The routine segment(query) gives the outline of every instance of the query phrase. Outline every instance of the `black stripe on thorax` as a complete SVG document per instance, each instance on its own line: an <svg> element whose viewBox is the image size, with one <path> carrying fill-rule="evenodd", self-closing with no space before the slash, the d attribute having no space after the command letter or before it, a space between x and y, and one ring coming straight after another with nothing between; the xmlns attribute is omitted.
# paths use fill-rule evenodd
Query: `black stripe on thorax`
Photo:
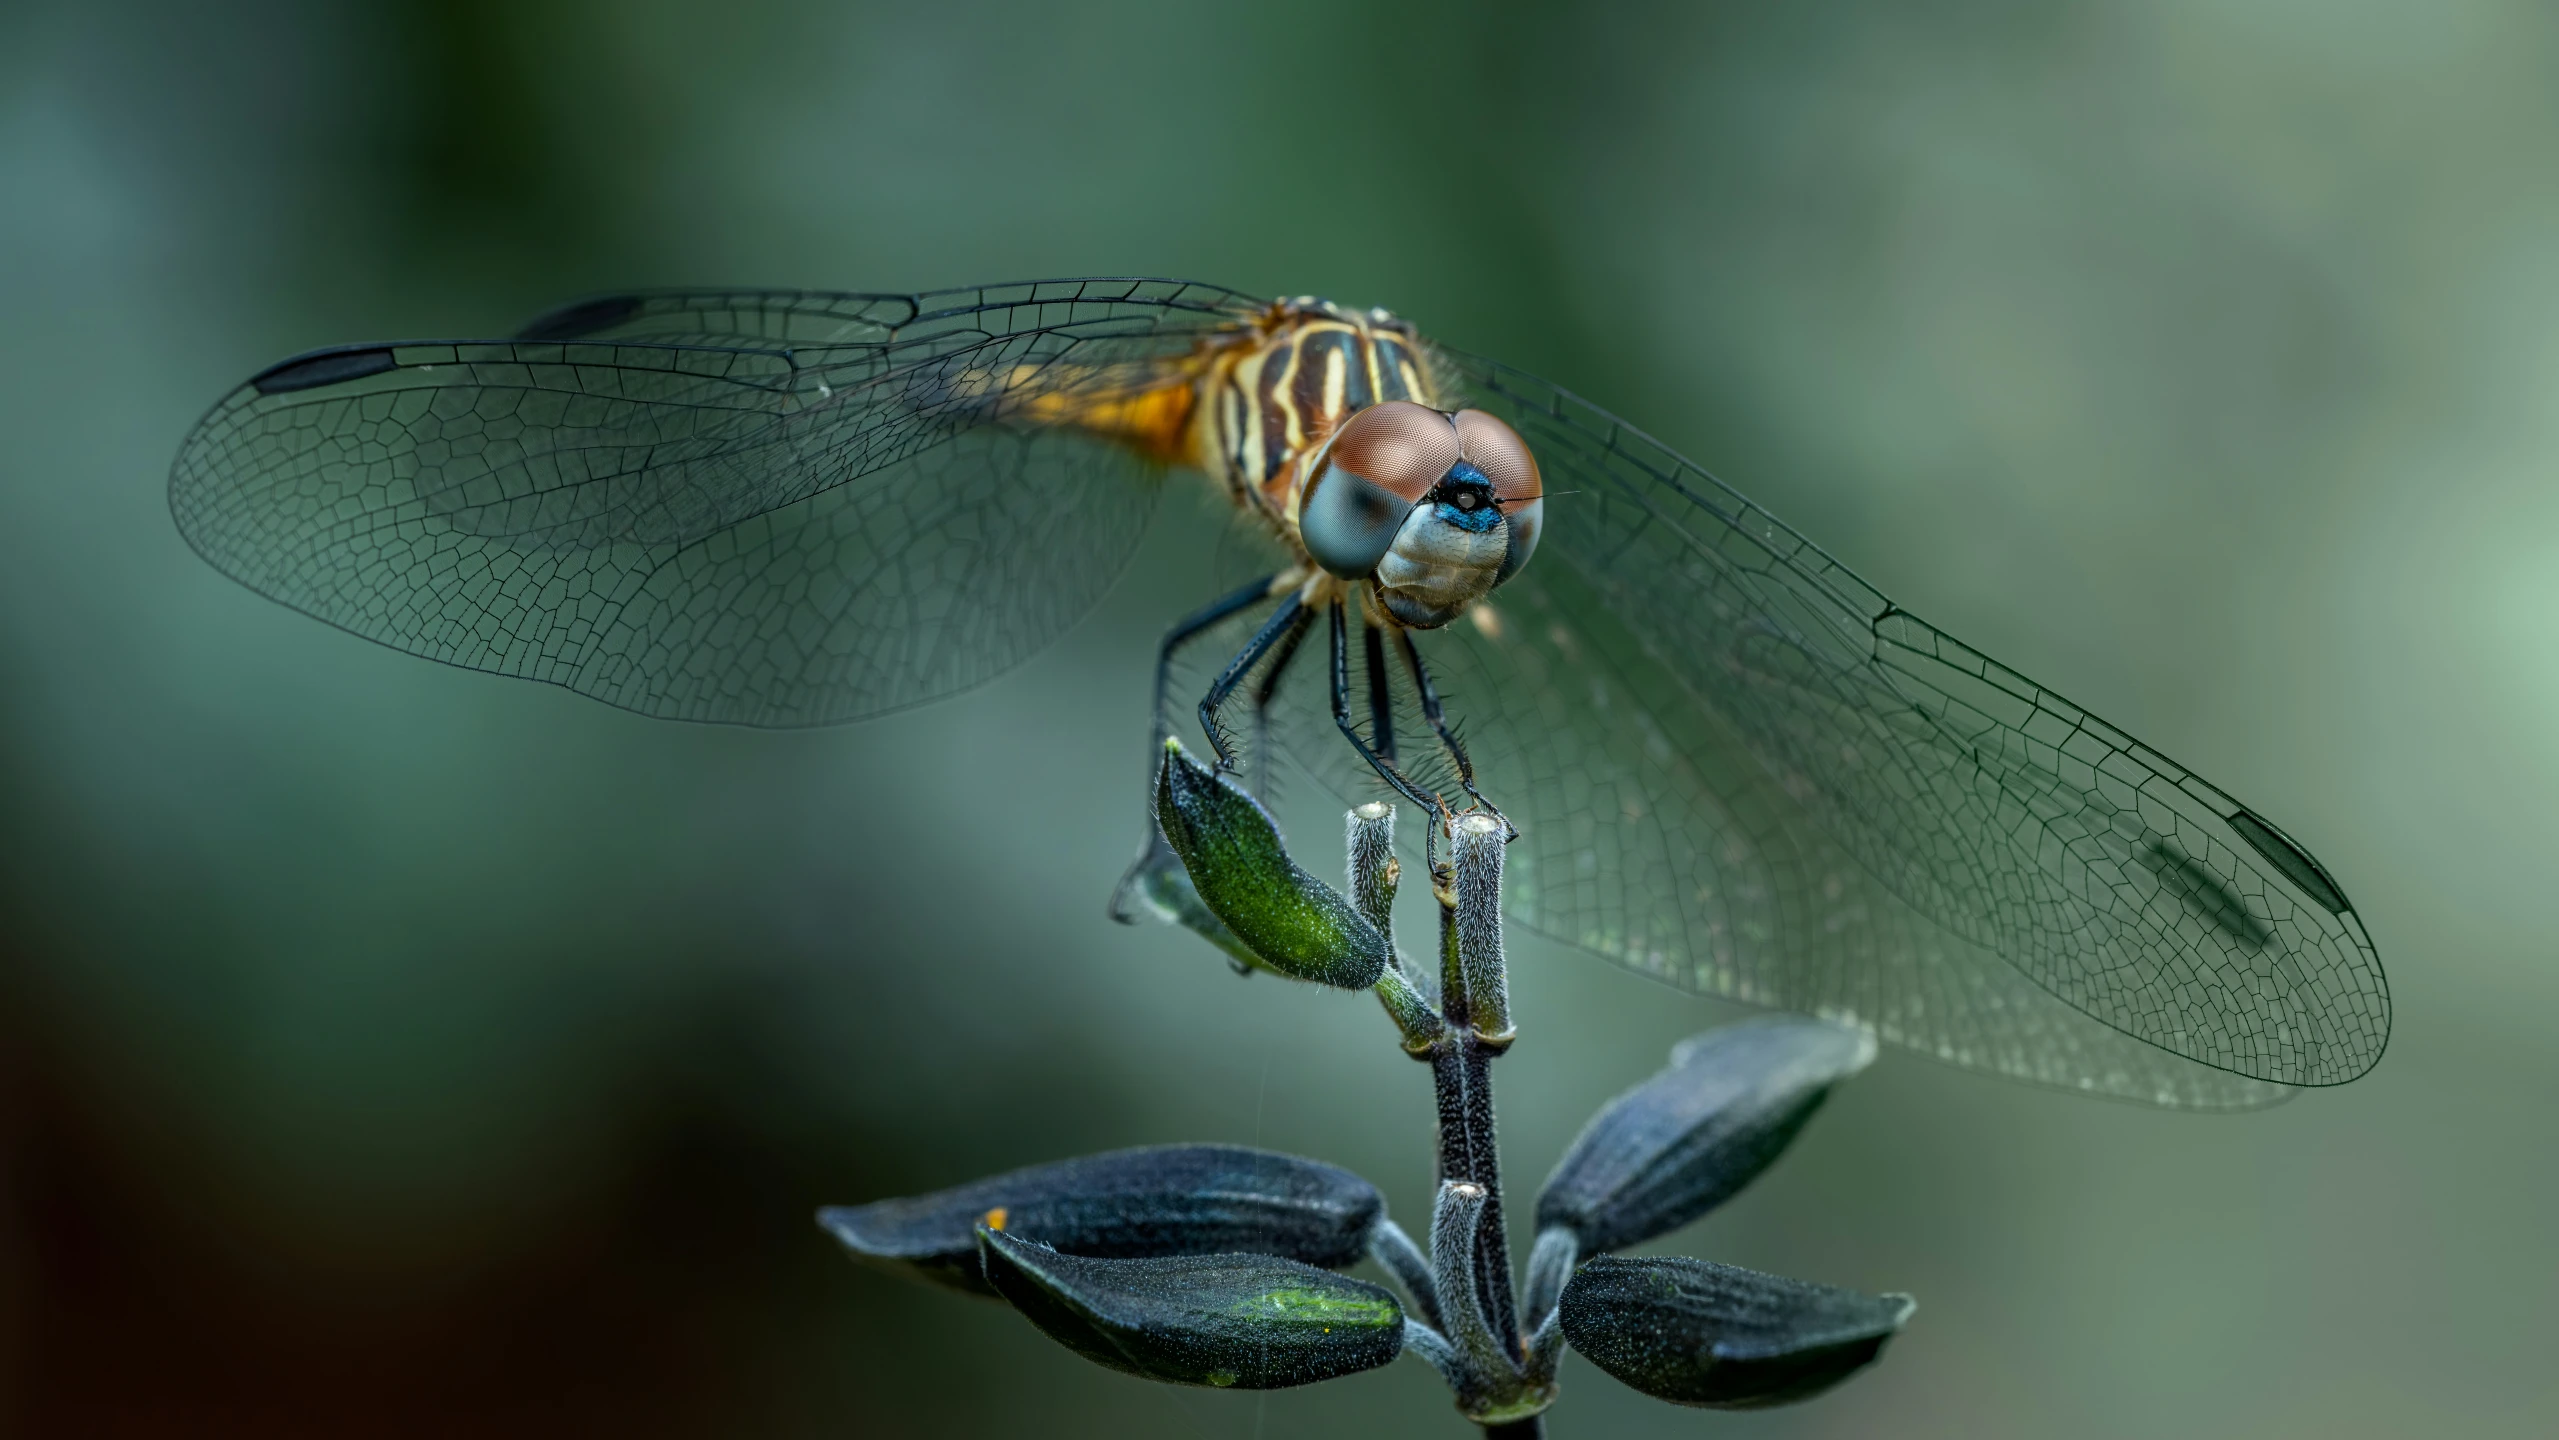
<svg viewBox="0 0 2559 1440"><path fill-rule="evenodd" d="M1256 485L1266 484L1287 462L1297 446L1290 427L1294 416L1285 388L1298 354L1299 337L1293 333L1290 338L1271 347L1264 355L1257 379L1255 401L1261 420L1261 467L1252 478Z"/></svg>
<svg viewBox="0 0 2559 1440"><path fill-rule="evenodd" d="M1304 320L1273 337L1265 347L1229 372L1216 403L1221 438L1234 478L1258 489L1276 478L1311 438L1327 434L1350 414L1386 400L1427 400L1421 362L1409 339L1392 331L1328 316Z"/></svg>
<svg viewBox="0 0 2559 1440"><path fill-rule="evenodd" d="M1398 400L1426 402L1426 397L1421 393L1422 373L1419 359L1410 346L1401 338L1385 333L1371 332L1370 347L1376 370L1377 397L1379 401Z"/></svg>
<svg viewBox="0 0 2559 1440"><path fill-rule="evenodd" d="M1368 351L1357 331L1328 327L1304 336L1299 343L1299 358L1292 391L1302 434L1308 437L1328 434L1349 415L1375 402Z"/></svg>

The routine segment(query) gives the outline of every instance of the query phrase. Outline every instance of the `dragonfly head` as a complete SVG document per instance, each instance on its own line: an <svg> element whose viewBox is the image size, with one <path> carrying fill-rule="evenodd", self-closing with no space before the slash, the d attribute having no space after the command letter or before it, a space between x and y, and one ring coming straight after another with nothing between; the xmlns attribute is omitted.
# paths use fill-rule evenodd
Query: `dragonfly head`
<svg viewBox="0 0 2559 1440"><path fill-rule="evenodd" d="M1374 579L1385 608L1406 626L1431 629L1448 623L1527 563L1542 525L1542 486L1536 463L1520 435L1485 411L1446 413L1401 400L1367 407L1348 419L1312 462L1313 477L1300 504L1300 534L1312 558L1328 572L1346 579Z"/></svg>

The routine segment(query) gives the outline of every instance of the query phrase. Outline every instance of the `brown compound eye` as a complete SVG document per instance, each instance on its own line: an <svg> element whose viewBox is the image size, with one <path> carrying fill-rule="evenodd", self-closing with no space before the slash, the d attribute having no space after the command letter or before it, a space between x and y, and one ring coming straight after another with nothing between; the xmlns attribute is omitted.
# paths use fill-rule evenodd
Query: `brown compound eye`
<svg viewBox="0 0 2559 1440"><path fill-rule="evenodd" d="M1483 472L1491 482L1497 498L1507 507L1512 503L1538 500L1542 495L1542 481L1536 461L1523 438L1511 426L1487 412L1471 409L1458 412L1451 419L1460 440L1464 459Z"/></svg>
<svg viewBox="0 0 2559 1440"><path fill-rule="evenodd" d="M1331 443L1327 461L1332 466L1373 483L1407 502L1417 502L1434 487L1461 458L1460 432L1444 414L1413 402L1391 401L1364 408L1346 421Z"/></svg>
<svg viewBox="0 0 2559 1440"><path fill-rule="evenodd" d="M1328 572L1349 579L1369 576L1391 546L1408 513L1459 462L1459 436L1448 416L1412 402L1385 402L1360 411L1346 421L1328 445L1300 503L1299 534L1311 557Z"/></svg>

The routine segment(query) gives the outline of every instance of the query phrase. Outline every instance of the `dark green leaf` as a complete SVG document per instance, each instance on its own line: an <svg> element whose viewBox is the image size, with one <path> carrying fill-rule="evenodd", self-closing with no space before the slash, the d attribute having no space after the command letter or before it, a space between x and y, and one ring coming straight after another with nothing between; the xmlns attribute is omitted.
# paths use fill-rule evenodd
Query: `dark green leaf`
<svg viewBox="0 0 2559 1440"><path fill-rule="evenodd" d="M1386 1365L1403 1349L1403 1314L1391 1291L1296 1262L1258 1255L1206 1255L1143 1259L1098 1259L1065 1255L1011 1234L981 1228L985 1273L999 1291L1048 1336L1105 1366L1157 1381L1222 1388L1265 1389L1309 1384Z"/></svg>
<svg viewBox="0 0 2559 1440"><path fill-rule="evenodd" d="M1344 897L1291 861L1270 814L1229 778L1200 765L1174 744L1168 744L1157 784L1157 815L1162 832L1185 864L1200 901L1268 968L1288 976L1352 990L1374 986L1388 961L1387 941Z"/></svg>
<svg viewBox="0 0 2559 1440"><path fill-rule="evenodd" d="M1560 1227L1572 1233L1584 1254L1609 1251L1650 1239L1700 1216L1738 1191L1777 1157L1823 1101L1832 1085L1870 1064L1876 1044L1864 1031L1800 1017L1767 1017L1710 1031L1675 1046L1670 1066L1610 1102L1591 1119L1545 1184L1536 1212L1540 1230Z"/></svg>
<svg viewBox="0 0 2559 1440"><path fill-rule="evenodd" d="M1809 1398L1874 1360L1916 1307L1907 1295L1875 1296L1682 1257L1602 1257L1583 1266L1564 1290L1560 1311L1561 1329L1570 1346L1625 1384L1654 1397L1682 1404L1719 1408L1760 1408Z"/></svg>
<svg viewBox="0 0 2559 1440"><path fill-rule="evenodd" d="M1221 1145L1180 1145L1123 1150L1030 1167L932 1193L820 1211L819 1222L856 1255L982 1295L995 1293L980 1271L975 1231L982 1221L1073 1255L1126 1258L1250 1251L1326 1267L1347 1267L1363 1255L1369 1231L1383 1212L1383 1200L1370 1182L1337 1167L1286 1154Z"/></svg>

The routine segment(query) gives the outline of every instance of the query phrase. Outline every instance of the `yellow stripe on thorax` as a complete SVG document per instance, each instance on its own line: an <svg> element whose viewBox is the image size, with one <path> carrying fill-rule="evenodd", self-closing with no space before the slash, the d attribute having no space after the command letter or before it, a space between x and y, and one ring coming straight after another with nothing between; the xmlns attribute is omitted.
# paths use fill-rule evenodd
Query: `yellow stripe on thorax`
<svg viewBox="0 0 2559 1440"><path fill-rule="evenodd" d="M1278 302L1233 329L1205 339L1191 354L1130 367L1067 364L1015 365L986 387L1004 395L1006 414L1026 423L1075 429L1120 443L1161 464L1188 464L1224 481L1235 502L1262 515L1292 547L1308 458L1356 408L1394 398L1436 404L1421 340L1392 317L1300 300Z"/></svg>

